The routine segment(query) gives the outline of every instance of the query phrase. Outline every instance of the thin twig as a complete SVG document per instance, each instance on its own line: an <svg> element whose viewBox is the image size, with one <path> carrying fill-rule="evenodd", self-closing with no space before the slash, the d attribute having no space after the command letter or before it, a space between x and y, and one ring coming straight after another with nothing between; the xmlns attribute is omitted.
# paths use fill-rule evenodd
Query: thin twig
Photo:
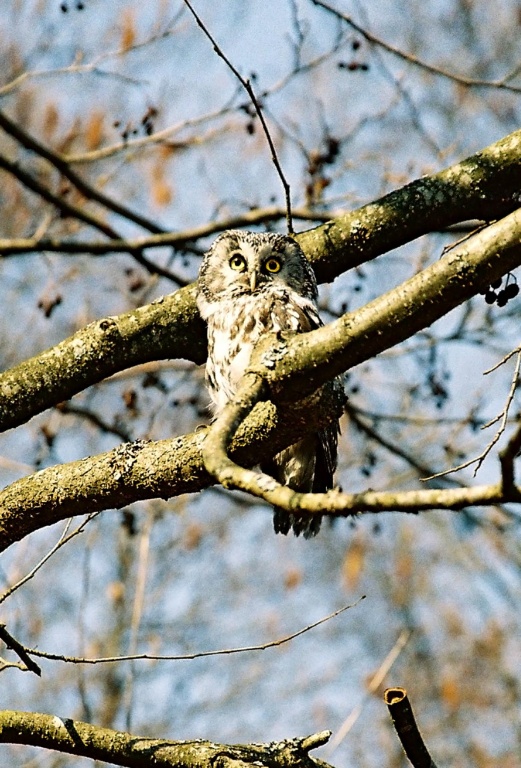
<svg viewBox="0 0 521 768"><path fill-rule="evenodd" d="M276 169L284 189L286 208L286 217L288 233L294 234L292 219L291 205L290 186L286 179L278 158L274 143L267 125L260 102L257 98L250 79L245 79L239 72L228 57L224 53L212 35L194 9L188 0L183 0L193 16L197 24L212 44L215 52L226 64L246 91L252 103L256 113L260 121L271 152L271 159Z"/></svg>
<svg viewBox="0 0 521 768"><path fill-rule="evenodd" d="M515 490L515 482L514 463L515 459L519 454L521 450L521 424L510 438L506 446L499 454L501 470L501 479L503 488L506 493L510 493Z"/></svg>
<svg viewBox="0 0 521 768"><path fill-rule="evenodd" d="M136 213L122 204L116 202L110 197L100 192L82 178L70 168L68 163L61 154L46 147L30 135L0 110L0 127L4 130L23 146L46 160L74 185L78 191L86 197L96 202L120 216L137 224L151 232L157 234L166 231L142 215Z"/></svg>
<svg viewBox="0 0 521 768"><path fill-rule="evenodd" d="M211 129L204 135L199 132L192 137L184 139L173 140L169 138L172 134L178 133L185 129L199 126L235 111L236 107L227 102L225 105L214 111L194 118L190 118L154 132L150 135L126 139L97 149L69 154L63 156L66 162L73 165L91 163L106 159L120 153L145 148L159 144L163 144L173 150L182 150L195 145L199 146L220 133L220 129ZM235 96L229 102L235 101Z"/></svg>
<svg viewBox="0 0 521 768"><path fill-rule="evenodd" d="M27 651L24 646L11 635L6 628L5 624L0 623L0 640L4 642L7 647L17 654L21 661L25 666L27 670L31 671L40 677L41 675L41 669L37 663L29 656Z"/></svg>
<svg viewBox="0 0 521 768"><path fill-rule="evenodd" d="M64 217L71 217L79 220L103 233L113 240L122 241L119 234L114 229L99 218L68 202L62 197L53 193L30 174L23 170L18 164L0 155L0 167L15 177L26 187L46 201L55 206ZM180 284L180 280L170 272L151 262L143 255L142 248L130 249L126 249L132 255L134 259L150 273L159 275ZM34 245L39 246L38 241L34 241Z"/></svg>
<svg viewBox="0 0 521 768"><path fill-rule="evenodd" d="M407 644L412 634L411 630L403 630L398 637L395 643L375 673L371 678L364 693L361 701L354 707L336 732L334 738L329 744L325 756L329 759L331 755L345 738L358 719L362 711L366 698L378 690L386 676Z"/></svg>
<svg viewBox="0 0 521 768"><path fill-rule="evenodd" d="M417 726L405 688L396 687L387 689L384 693L384 700L388 707L393 724L407 757L414 768L437 768L427 749Z"/></svg>
<svg viewBox="0 0 521 768"><path fill-rule="evenodd" d="M516 348L503 357L500 361L490 368L484 371L484 375L488 375L489 373L493 372L503 365L512 357L517 354L521 353L521 345Z"/></svg>
<svg viewBox="0 0 521 768"><path fill-rule="evenodd" d="M351 16L345 14L321 0L311 0L313 4L320 7L345 22L368 42L376 45L406 62L437 76L443 77L466 87L480 87L502 89L521 94L521 87L507 85L507 81L511 78L511 73L500 80L491 81L471 78L449 72L439 67L429 64L375 36L353 20Z"/></svg>
<svg viewBox="0 0 521 768"><path fill-rule="evenodd" d="M99 664L116 663L126 661L146 660L155 661L182 661L208 657L219 656L258 651L262 651L283 645L329 621L346 611L358 605L365 598L364 594L355 602L345 606L297 631L278 639L262 644L199 652L188 654L170 655L150 654L146 653L120 656L93 658L83 658L45 652L38 649L26 649L26 652L34 656L50 660L76 664L87 664L92 665Z"/></svg>
<svg viewBox="0 0 521 768"><path fill-rule="evenodd" d="M495 417L480 428L485 429L500 421L500 425L493 437L479 456L470 459L456 466L427 477L421 478L424 482L450 474L464 469L476 463L474 471L474 476L476 476L484 461L503 434L506 428L508 420L508 415L518 384L519 374L521 366L521 351L518 351L516 364L510 388L503 410ZM485 373L488 373L499 366L497 366Z"/></svg>
<svg viewBox="0 0 521 768"><path fill-rule="evenodd" d="M149 248L169 246L181 250L198 240L218 233L225 230L276 221L285 217L286 211L278 206L268 206L220 219L186 230L130 239L113 239L109 241L69 241L56 238L46 238L34 236L30 238L0 239L0 254L5 257L28 253L45 251L72 254L88 253L101 256L120 252L131 253ZM293 219L314 222L326 222L336 215L343 215L340 211L321 212L306 208L291 211ZM177 277L177 282L181 282Z"/></svg>
<svg viewBox="0 0 521 768"><path fill-rule="evenodd" d="M0 597L0 605L17 590L35 576L35 575L55 553L73 538L82 533L86 525L100 513L95 512L88 515L84 521L73 531L67 535L69 529L72 522L72 517L68 520L62 533L58 541L40 561L23 577L5 591Z"/></svg>

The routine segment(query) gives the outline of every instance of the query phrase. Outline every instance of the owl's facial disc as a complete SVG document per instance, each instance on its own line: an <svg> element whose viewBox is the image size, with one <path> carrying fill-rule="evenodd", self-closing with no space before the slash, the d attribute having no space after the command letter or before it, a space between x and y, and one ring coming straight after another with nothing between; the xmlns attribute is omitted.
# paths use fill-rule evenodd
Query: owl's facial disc
<svg viewBox="0 0 521 768"><path fill-rule="evenodd" d="M232 284L241 292L246 291L253 294L262 288L263 284L270 283L275 276L283 270L284 263L282 254L273 250L272 243L253 244L248 241L239 239L230 244L227 256L227 264L230 270L229 277Z"/></svg>

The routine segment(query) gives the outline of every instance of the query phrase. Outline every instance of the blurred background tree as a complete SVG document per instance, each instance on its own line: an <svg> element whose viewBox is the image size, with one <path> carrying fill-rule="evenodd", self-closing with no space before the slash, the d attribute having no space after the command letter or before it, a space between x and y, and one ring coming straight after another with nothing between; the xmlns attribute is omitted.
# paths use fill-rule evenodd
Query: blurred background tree
<svg viewBox="0 0 521 768"><path fill-rule="evenodd" d="M329 728L339 734L321 755L334 764L402 766L404 760L372 678L394 647L396 659L384 682L409 688L427 741L438 761L458 766L521 766L519 711L521 695L519 511L509 507L410 516L389 514L337 521L312 542L273 536L267 506L216 487L193 496L143 502L95 516L3 603L2 621L23 644L57 654L92 658L141 653L174 655L263 643L295 631L366 594L367 599L348 612L276 649L183 661L127 661L114 664L78 664L41 659L42 678L5 668L2 707L55 713L146 735L228 742L267 741ZM285 229L284 193L251 100L180 1L4 0L0 10L2 72L0 100L2 366L4 370L70 336L91 321L145 305L195 279L201 255L217 233L231 226ZM448 0L437 4L346 0L335 5L340 15L311 0L232 0L225 4L197 3L205 25L258 97L291 192L296 231L301 231L456 162L517 129L521 118L520 9L517 1ZM480 430L503 409L515 370L513 359L484 379L483 373L519 345L519 302L497 300L507 280L486 295L475 297L427 330L352 371L346 380L349 399L340 447L339 483L347 490L417 487L419 478L459 465L483 452L495 429ZM135 439L157 440L189 432L209 419L202 369L187 360L149 362L113 376L1 436L0 473L3 486L42 468L101 452ZM356 309L437 260L445 248L476 224L433 233L349 271L321 289L321 310L326 321ZM24 577L55 545L64 531L63 523L26 537L3 554L2 579L5 591ZM82 761L24 747L1 746L5 765L72 766ZM493 451L478 470L480 483L497 477L497 456ZM143 248L140 238L175 232L174 244ZM475 464L442 482L470 482ZM508 421L515 425L520 410L514 395Z"/></svg>

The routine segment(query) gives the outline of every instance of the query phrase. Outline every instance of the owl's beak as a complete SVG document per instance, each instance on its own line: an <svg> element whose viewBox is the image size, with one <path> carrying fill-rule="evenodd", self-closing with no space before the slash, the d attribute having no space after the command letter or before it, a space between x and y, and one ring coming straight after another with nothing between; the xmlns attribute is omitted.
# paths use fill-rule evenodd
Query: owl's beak
<svg viewBox="0 0 521 768"><path fill-rule="evenodd" d="M250 280L250 289L252 293L254 292L257 286L258 280L258 274L256 270L252 270L254 271L251 271L249 276Z"/></svg>

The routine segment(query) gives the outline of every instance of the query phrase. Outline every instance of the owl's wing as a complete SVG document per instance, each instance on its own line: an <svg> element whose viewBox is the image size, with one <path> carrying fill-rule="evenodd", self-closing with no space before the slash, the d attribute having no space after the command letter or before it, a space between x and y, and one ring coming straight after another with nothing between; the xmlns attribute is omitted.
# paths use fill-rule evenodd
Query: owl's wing
<svg viewBox="0 0 521 768"><path fill-rule="evenodd" d="M262 471L274 477L280 482L300 492L325 492L334 487L333 477L336 468L339 424L336 420L315 434L311 435L286 449L261 466ZM285 306L279 303L271 308L271 315L274 325L278 325L281 329L305 333L324 326L314 302L303 297L292 295ZM276 532L287 534L291 528L298 537L301 533L307 538L315 536L319 532L322 515L301 515L274 508L274 527ZM333 388L339 399L343 399L343 388L340 378L323 386Z"/></svg>
<svg viewBox="0 0 521 768"><path fill-rule="evenodd" d="M334 487L333 479L337 464L337 458L338 436L340 432L339 421L328 425L317 434L315 469L312 488L313 493L320 493L328 491Z"/></svg>
<svg viewBox="0 0 521 768"><path fill-rule="evenodd" d="M316 434L315 461L315 467L312 488L312 492L318 493L327 491L334 487L333 477L337 464L337 458L338 436L340 432L339 421L328 425ZM299 312L299 324L302 332L308 332L323 326L323 322L319 315L318 311L314 305L306 301L305 309L301 306L297 306L295 301L291 307ZM343 388L339 380L325 386L331 386L340 393Z"/></svg>

